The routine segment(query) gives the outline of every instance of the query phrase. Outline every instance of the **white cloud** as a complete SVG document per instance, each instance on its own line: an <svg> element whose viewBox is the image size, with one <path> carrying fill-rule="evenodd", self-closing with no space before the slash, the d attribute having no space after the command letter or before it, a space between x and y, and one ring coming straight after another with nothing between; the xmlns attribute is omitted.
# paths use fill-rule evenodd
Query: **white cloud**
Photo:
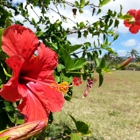
<svg viewBox="0 0 140 140"><path fill-rule="evenodd" d="M96 16L96 13L93 17L92 14L92 8L89 6L84 8L84 14L80 14L77 10L77 13L76 18L73 17L72 8L71 6L67 6L64 10L63 6L61 7L58 6L59 11L60 13L74 21L76 24L76 22L80 22L82 21L86 22L87 19L89 22L90 23L96 22L102 15L98 16ZM114 10L119 12L120 8L120 3L123 7L123 8L122 12L125 13L130 9L139 9L139 1L137 0L117 0L114 1L112 0L110 3L102 7L102 13L106 14L105 13L109 10L108 9ZM69 38L69 39L72 43L72 44L76 43L80 43L79 44L85 41L88 42L88 41L92 43L94 42L92 41L97 39L96 37L92 38L93 37L89 36L85 39L83 36L81 39L77 39L76 35L71 35L67 37ZM61 20L60 16L51 10L50 11L46 13L46 16L50 17L52 23L56 21L57 19ZM119 26L120 27L116 30L120 33L127 33L129 32L128 28L125 27L122 20L121 19ZM75 24L71 21L69 19L67 23L63 23L63 27L65 28L69 28L71 29ZM30 16L34 18L37 22L38 18L34 12L28 7ZM35 30L32 25L31 25L27 22L24 24L27 28L28 27L35 31ZM41 12L39 8L37 6L35 9L36 12L40 17L41 13ZM14 2L22 2L24 1L24 5L26 2L25 0L18 0L14 0ZM99 0L94 0L94 4L97 5L98 5ZM57 9L52 5L54 4L50 4L49 7L51 7L55 9L57 12ZM16 19L20 19L22 22L22 18L21 16L17 16ZM44 25L41 25L42 30L44 27ZM75 0L68 1L72 3ZM129 43L132 45L130 45L131 47L134 42ZM93 0L91 0L90 3L93 3ZM97 12L97 7L96 10Z"/></svg>
<svg viewBox="0 0 140 140"><path fill-rule="evenodd" d="M16 3L20 3L26 1L24 0L14 0L11 2Z"/></svg>
<svg viewBox="0 0 140 140"><path fill-rule="evenodd" d="M102 9L103 13L106 13L108 9L109 9L119 12L120 10L120 6L121 4L123 8L122 11L123 14L126 14L128 10L129 11L131 9L136 9L136 10L140 9L140 4L139 0L116 0L114 1L112 0L110 3L104 6L103 7ZM119 33L128 33L129 31L129 29L128 28L124 26L123 21L124 20L119 20L120 22L119 26L117 30Z"/></svg>
<svg viewBox="0 0 140 140"><path fill-rule="evenodd" d="M136 49L140 54L140 42L136 48Z"/></svg>
<svg viewBox="0 0 140 140"><path fill-rule="evenodd" d="M125 34L129 32L129 28L126 28L123 23L123 20L119 20L119 26L117 30L119 33Z"/></svg>
<svg viewBox="0 0 140 140"><path fill-rule="evenodd" d="M84 14L79 14L77 10L77 15L76 18L73 17L72 8L71 6L67 6L65 9L62 7L58 7L58 8L60 12L61 13L66 16L70 18L75 22L77 22L89 20L90 24L92 22L98 21L97 20L99 16L93 15L95 16L91 16L92 14L92 9L89 5L89 7L85 7L84 10ZM139 9L139 1L137 0L126 0L128 1L124 0L116 0L114 1L112 0L110 3L102 7L102 12L105 13L109 10L108 9L114 10L118 12L119 12L120 8L120 3L123 7L123 8L122 12L125 13L130 9ZM54 21L58 19L62 19L58 16L59 15L50 10L47 15L50 17L52 16L53 17L52 21ZM123 24L123 21L120 21L120 25L119 26L118 31L122 33L126 33L128 32L128 28L125 28ZM73 23L69 21L68 23L63 26L72 27L74 24ZM23 0L13 0L14 3L19 2L24 2L24 3L27 1ZM99 0L94 0L94 4L97 5L98 5ZM34 16L34 14L32 10L30 10L31 13L30 14L33 18ZM38 12L38 8L35 8L35 12L36 11L38 15L41 12ZM72 1L68 1L70 2L74 2L74 0L70 0ZM52 7L52 4L50 4L49 7ZM93 3L93 1L91 0L90 3ZM96 9L97 11L97 8ZM35 16L36 18L36 15Z"/></svg>
<svg viewBox="0 0 140 140"><path fill-rule="evenodd" d="M73 45L76 44L81 44L85 42L90 42L93 47L94 40L95 42L97 39L97 37L92 37L92 35L88 35L87 38L83 37L83 36L80 38L79 39L77 34L70 34L72 35L68 35L68 39ZM100 42L102 42L102 38L100 38Z"/></svg>
<svg viewBox="0 0 140 140"><path fill-rule="evenodd" d="M136 45L137 43L138 42L134 39L130 39L126 41L121 43L123 46L128 47L132 47Z"/></svg>
<svg viewBox="0 0 140 140"><path fill-rule="evenodd" d="M121 56L126 56L127 55L127 51L125 50L117 50L118 55Z"/></svg>

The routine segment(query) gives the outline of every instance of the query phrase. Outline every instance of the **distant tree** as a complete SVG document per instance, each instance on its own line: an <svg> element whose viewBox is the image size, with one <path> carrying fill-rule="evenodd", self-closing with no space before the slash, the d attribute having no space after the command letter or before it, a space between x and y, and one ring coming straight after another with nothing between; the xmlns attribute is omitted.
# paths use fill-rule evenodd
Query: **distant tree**
<svg viewBox="0 0 140 140"><path fill-rule="evenodd" d="M118 55L113 59L112 64L113 65L116 67L124 61L122 57L119 57Z"/></svg>
<svg viewBox="0 0 140 140"><path fill-rule="evenodd" d="M133 49L129 52L128 52L127 56L130 56L134 58L138 58L139 56L139 54L137 50Z"/></svg>
<svg viewBox="0 0 140 140"><path fill-rule="evenodd" d="M140 62L140 56L138 56L135 61L138 62Z"/></svg>
<svg viewBox="0 0 140 140"><path fill-rule="evenodd" d="M114 58L114 54L110 52L108 52L104 54L104 57L107 62L113 61L111 60Z"/></svg>
<svg viewBox="0 0 140 140"><path fill-rule="evenodd" d="M105 54L104 57L110 68L111 67L115 67L116 68L119 64L123 62L123 58L119 56L116 52L114 53L109 52Z"/></svg>

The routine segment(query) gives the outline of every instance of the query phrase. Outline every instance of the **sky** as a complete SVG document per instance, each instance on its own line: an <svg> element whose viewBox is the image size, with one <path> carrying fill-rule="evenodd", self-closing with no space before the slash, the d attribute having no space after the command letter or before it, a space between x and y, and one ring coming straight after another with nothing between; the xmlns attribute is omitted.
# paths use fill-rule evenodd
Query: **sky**
<svg viewBox="0 0 140 140"><path fill-rule="evenodd" d="M127 28L123 25L123 21L121 19L119 26L119 28L115 31L119 34L119 38L111 45L111 47L114 51L118 53L119 56L126 56L132 49L136 49L140 54L140 32L136 34L134 34L130 33L128 28ZM136 9L136 10L140 9L140 0L112 0L110 3L102 7L103 14L104 12L105 14L108 10L109 9L114 10L119 12L120 8L120 3L123 7L122 13L125 14L126 14L128 10L132 9ZM90 23L98 20L99 16L93 15L95 16L91 16L92 14L92 8L88 7L84 8L84 14L81 14L77 12L76 18L73 17L72 9L69 5L65 10L63 8L59 8L61 14L62 13L66 16L70 18L75 22L77 22L89 20ZM86 38L82 37L81 39L78 39L76 34L71 34L73 35L69 35L68 38L72 43L73 44L79 44L85 42L91 42L92 45L94 43L92 42L98 38L92 38L92 36L90 35ZM51 22L53 22L57 20L57 19L61 20L61 19L57 14L52 11L51 11L47 13L47 17L48 15L51 19ZM72 21L68 21L67 23L63 23L63 27L65 28L69 27L70 28L75 25L74 24ZM29 8L29 12L31 16L35 18L35 20L39 20L38 19L34 12L30 9ZM98 5L98 1L100 0L90 0L90 3L95 3L93 4ZM27 2L24 0L13 0L14 3ZM35 29L28 23L26 23L25 26L30 28L33 30ZM40 10L41 9L37 8L35 10L38 15L41 15ZM15 17L15 18L21 21L24 19L20 16ZM68 0L66 1L72 2L75 0ZM42 28L43 30L43 26L42 24ZM102 40L102 38L99 39ZM51 4L50 7L52 6Z"/></svg>

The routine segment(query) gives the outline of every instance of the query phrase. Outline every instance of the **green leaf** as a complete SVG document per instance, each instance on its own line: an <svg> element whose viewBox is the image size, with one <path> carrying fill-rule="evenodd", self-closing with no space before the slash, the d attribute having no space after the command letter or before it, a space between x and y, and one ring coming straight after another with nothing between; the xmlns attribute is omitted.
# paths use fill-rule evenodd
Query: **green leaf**
<svg viewBox="0 0 140 140"><path fill-rule="evenodd" d="M35 25L36 23L34 18L32 18L32 24Z"/></svg>
<svg viewBox="0 0 140 140"><path fill-rule="evenodd" d="M70 116L73 121L74 121L74 122L76 126L76 120L71 114Z"/></svg>
<svg viewBox="0 0 140 140"><path fill-rule="evenodd" d="M8 117L12 123L15 123L16 121L15 115L11 112L9 112L7 113Z"/></svg>
<svg viewBox="0 0 140 140"><path fill-rule="evenodd" d="M99 75L99 88L101 86L103 82L103 77L102 70L99 66L98 68L97 66L96 71Z"/></svg>
<svg viewBox="0 0 140 140"><path fill-rule="evenodd" d="M116 34L114 37L113 41L118 39L119 35L120 34Z"/></svg>
<svg viewBox="0 0 140 140"><path fill-rule="evenodd" d="M71 53L82 47L82 44L78 44L76 45L70 46L69 50L70 52Z"/></svg>
<svg viewBox="0 0 140 140"><path fill-rule="evenodd" d="M89 0L85 2L85 6L89 4L90 0Z"/></svg>
<svg viewBox="0 0 140 140"><path fill-rule="evenodd" d="M131 15L127 14L125 16L124 14L122 18L125 19L132 19L133 17Z"/></svg>
<svg viewBox="0 0 140 140"><path fill-rule="evenodd" d="M53 49L56 50L58 50L58 47L56 43L48 42L47 41L47 46L48 46Z"/></svg>
<svg viewBox="0 0 140 140"><path fill-rule="evenodd" d="M88 134L89 130L89 125L81 121L77 121L76 124L77 131L83 134Z"/></svg>
<svg viewBox="0 0 140 140"><path fill-rule="evenodd" d="M116 54L115 53L112 48L108 47L107 47L104 49L112 53L112 54Z"/></svg>
<svg viewBox="0 0 140 140"><path fill-rule="evenodd" d="M6 29L9 25L10 27L12 23L11 22L8 18L5 20L5 27Z"/></svg>
<svg viewBox="0 0 140 140"><path fill-rule="evenodd" d="M106 65L106 62L104 56L101 60L99 68L100 67L102 69L104 69Z"/></svg>
<svg viewBox="0 0 140 140"><path fill-rule="evenodd" d="M76 59L74 62L73 67L68 69L69 70L74 70L81 69L86 63L86 59L84 58L78 58L80 59Z"/></svg>
<svg viewBox="0 0 140 140"><path fill-rule="evenodd" d="M81 33L82 32L78 31L78 38L81 38Z"/></svg>
<svg viewBox="0 0 140 140"><path fill-rule="evenodd" d="M88 31L86 30L84 30L83 36L86 38L88 34Z"/></svg>
<svg viewBox="0 0 140 140"><path fill-rule="evenodd" d="M90 47L91 45L91 43L90 42L86 42L85 41L84 46Z"/></svg>
<svg viewBox="0 0 140 140"><path fill-rule="evenodd" d="M71 137L70 140L82 140L82 139L78 134L74 133L73 133L69 136Z"/></svg>
<svg viewBox="0 0 140 140"><path fill-rule="evenodd" d="M57 76L55 72L54 73L55 80L58 84L60 81L60 76Z"/></svg>
<svg viewBox="0 0 140 140"><path fill-rule="evenodd" d="M3 108L7 111L5 112L11 112L15 110L15 109L12 103L10 102L4 101L5 107Z"/></svg>
<svg viewBox="0 0 140 140"><path fill-rule="evenodd" d="M63 48L61 48L61 51L64 62L66 69L68 69L68 68L73 66L74 60L70 57L68 52Z"/></svg>
<svg viewBox="0 0 140 140"><path fill-rule="evenodd" d="M63 48L61 48L62 56L65 64L66 70L70 71L71 70L77 70L82 68L86 63L86 59L84 58L79 58L75 59L75 60L71 58L68 52Z"/></svg>
<svg viewBox="0 0 140 140"><path fill-rule="evenodd" d="M103 81L103 74L101 73L99 73L99 87L102 85Z"/></svg>
<svg viewBox="0 0 140 140"><path fill-rule="evenodd" d="M46 5L49 5L50 4L50 0L46 0L44 1Z"/></svg>
<svg viewBox="0 0 140 140"><path fill-rule="evenodd" d="M107 4L112 0L102 0L99 5L100 7L106 5Z"/></svg>
<svg viewBox="0 0 140 140"><path fill-rule="evenodd" d="M61 64L60 64L57 65L57 70L58 72L63 71L61 70L65 68L65 66Z"/></svg>
<svg viewBox="0 0 140 140"><path fill-rule="evenodd" d="M4 73L2 65L0 63L0 78L3 84L4 83L6 82L6 75Z"/></svg>
<svg viewBox="0 0 140 140"><path fill-rule="evenodd" d="M83 12L83 10L81 9L79 9L79 13L82 14Z"/></svg>
<svg viewBox="0 0 140 140"><path fill-rule="evenodd" d="M78 1L74 1L76 2L74 3L77 8L79 7L79 5Z"/></svg>
<svg viewBox="0 0 140 140"><path fill-rule="evenodd" d="M66 101L70 101L72 97L67 95L65 96L64 97Z"/></svg>
<svg viewBox="0 0 140 140"><path fill-rule="evenodd" d="M97 14L97 15L101 13L102 10L99 8Z"/></svg>
<svg viewBox="0 0 140 140"><path fill-rule="evenodd" d="M65 127L64 134L65 135L70 135L72 131L70 127L67 125L63 126Z"/></svg>
<svg viewBox="0 0 140 140"><path fill-rule="evenodd" d="M24 118L22 118L16 117L16 124L23 124L24 122Z"/></svg>
<svg viewBox="0 0 140 140"><path fill-rule="evenodd" d="M82 30L83 26L84 28L85 26L84 22L80 22L80 27Z"/></svg>
<svg viewBox="0 0 140 140"><path fill-rule="evenodd" d="M74 117L70 115L70 116L75 124L76 128L78 133L81 133L81 135L87 135L91 133L91 131L89 129L89 125L82 121L77 121Z"/></svg>
<svg viewBox="0 0 140 140"><path fill-rule="evenodd" d="M0 48L1 48L2 42L2 36L4 29L2 27L0 30ZM1 49L0 49L0 50L1 50Z"/></svg>
<svg viewBox="0 0 140 140"><path fill-rule="evenodd" d="M94 58L96 66L97 67L99 67L100 63L98 58L96 57Z"/></svg>
<svg viewBox="0 0 140 140"><path fill-rule="evenodd" d="M85 0L80 0L80 8L83 8L85 5Z"/></svg>
<svg viewBox="0 0 140 140"><path fill-rule="evenodd" d="M113 19L110 19L109 24L109 28L112 24L113 22Z"/></svg>
<svg viewBox="0 0 140 140"><path fill-rule="evenodd" d="M116 19L114 25L114 29L116 26L117 28L119 24L119 20Z"/></svg>
<svg viewBox="0 0 140 140"><path fill-rule="evenodd" d="M37 31L39 32L36 32L37 37L41 37L44 33L41 31Z"/></svg>
<svg viewBox="0 0 140 140"><path fill-rule="evenodd" d="M123 19L123 14L121 13L119 13L117 17L120 19Z"/></svg>
<svg viewBox="0 0 140 140"><path fill-rule="evenodd" d="M62 23L62 21L58 20L55 22L56 27L60 26Z"/></svg>

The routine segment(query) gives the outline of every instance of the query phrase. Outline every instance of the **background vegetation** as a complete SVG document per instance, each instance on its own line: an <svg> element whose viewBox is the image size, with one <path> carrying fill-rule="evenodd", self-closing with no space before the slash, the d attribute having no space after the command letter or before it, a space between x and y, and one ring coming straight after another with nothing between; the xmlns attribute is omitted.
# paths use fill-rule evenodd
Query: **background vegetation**
<svg viewBox="0 0 140 140"><path fill-rule="evenodd" d="M139 85L138 72L130 71L119 71L112 74L105 74L105 72L109 72L113 69L117 68L120 63L124 61L115 53L111 47L112 44L120 35L113 31L118 28L119 20L123 20L131 18L131 15L122 15L122 6L120 5L120 11L118 12L108 9L107 13L102 12L102 7L110 2L112 0L99 0L98 5L94 5L93 1L84 0L76 1L72 3L64 0L27 0L25 4L22 2L18 4L10 0L0 2L0 46L2 45L1 38L5 29L13 24L29 25L33 27L36 35L44 44L54 50L58 55L58 59L59 63L54 73L55 77L57 83L67 82L72 85L73 76L79 77L83 79L83 83L81 86L73 88L69 88L69 91L65 95L66 103L62 112L51 114L46 128L42 133L31 138L30 140L42 140L46 139L57 140L81 140L85 139L96 140L134 139L137 140L139 137L140 122L139 117ZM0 97L0 130L13 127L22 124L24 120L24 116L17 109L17 104L6 101ZM97 21L92 21L92 23L85 21L74 22L68 17L64 16L60 9L61 8L65 9L67 5L71 8L71 12L75 17L77 10L80 14L84 14L84 8L91 8L91 13L92 17L94 14L98 17ZM0 47L0 87L2 88L3 84L7 83L9 78L5 71L12 75L12 72L6 64L5 60L7 56ZM68 40L68 35L72 34L76 34L77 39L84 37L85 38L89 35L94 38L94 42L85 42L81 44L74 44ZM88 88L89 84L87 77L93 82L96 77L98 79L91 90L90 94L84 99L82 98L84 91ZM51 22L51 18L47 14L51 11L55 12L60 18L55 21ZM64 28L63 23L66 23L72 21L75 25L70 29L69 27ZM134 49L127 57L139 58L137 53ZM37 20L30 15L30 10L37 16ZM15 18L16 16L20 16L25 20L20 21ZM108 52L101 58L103 49ZM40 15L35 11L37 7L40 11ZM103 87L99 88L102 85L103 83ZM81 55L78 55L80 51Z"/></svg>
<svg viewBox="0 0 140 140"><path fill-rule="evenodd" d="M89 138L89 140L139 140L140 132L140 97L139 86L140 82L139 71L128 71L124 70L126 71L118 71L111 73L106 73L104 78L105 82L103 84L99 89L98 85L98 81L95 83L91 90L89 95L85 98L83 100L82 96L81 96L85 88L86 84L85 82L81 86L73 88L75 93L71 102L67 102L64 107L63 111L55 114L55 119L54 124L57 125L60 123L63 124L69 124L69 126L75 125L71 122L71 118L67 116L69 114L81 119L85 122L90 123L90 127L92 130L92 137ZM55 129L55 133L59 129ZM58 131L62 132L62 128ZM52 129L54 129L53 126ZM61 127L56 127L59 128Z"/></svg>

